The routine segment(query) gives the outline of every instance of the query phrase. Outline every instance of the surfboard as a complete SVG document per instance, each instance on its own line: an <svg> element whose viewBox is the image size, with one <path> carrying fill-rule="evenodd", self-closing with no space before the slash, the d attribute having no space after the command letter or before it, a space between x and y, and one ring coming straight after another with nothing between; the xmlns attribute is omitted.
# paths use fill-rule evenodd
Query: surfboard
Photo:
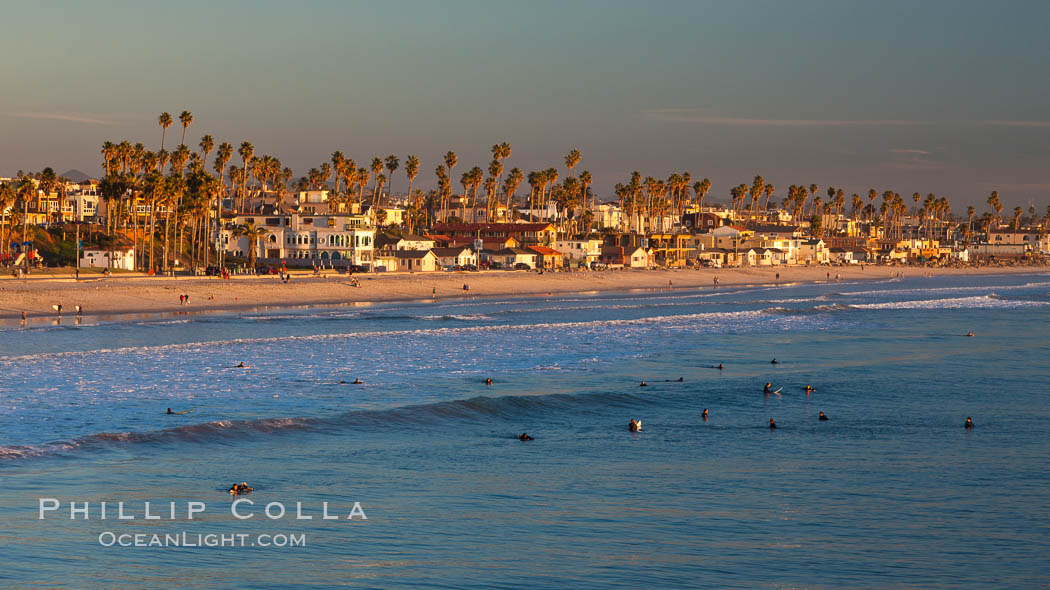
<svg viewBox="0 0 1050 590"><path fill-rule="evenodd" d="M172 411L171 415L182 415L187 414L194 411L193 409L190 410L173 412Z"/></svg>

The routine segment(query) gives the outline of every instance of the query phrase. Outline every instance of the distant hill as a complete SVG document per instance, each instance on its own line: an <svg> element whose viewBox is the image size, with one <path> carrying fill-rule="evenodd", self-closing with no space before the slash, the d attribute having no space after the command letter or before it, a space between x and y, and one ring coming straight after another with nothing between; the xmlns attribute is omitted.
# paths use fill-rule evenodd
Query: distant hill
<svg viewBox="0 0 1050 590"><path fill-rule="evenodd" d="M73 182L81 182L90 179L91 177L85 173L81 171L76 169L72 169L61 174L60 176L67 178Z"/></svg>

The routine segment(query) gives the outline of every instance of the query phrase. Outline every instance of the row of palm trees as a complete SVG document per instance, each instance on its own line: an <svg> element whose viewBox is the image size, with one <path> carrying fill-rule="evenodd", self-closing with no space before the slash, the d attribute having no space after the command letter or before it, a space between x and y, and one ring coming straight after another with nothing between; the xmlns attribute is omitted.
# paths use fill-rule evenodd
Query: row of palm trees
<svg viewBox="0 0 1050 590"><path fill-rule="evenodd" d="M209 264L212 253L210 237L218 227L223 199L228 199L234 212L259 213L266 194L281 202L287 190L330 190L332 201L369 208L375 221L381 221L384 187L390 192L396 171L403 170L407 181L406 224L410 232L417 226L465 217L466 209L485 208L485 219L497 219L522 206L529 218L553 221L569 232L589 231L598 227L591 172L577 172L583 154L575 147L564 156L564 177L557 166L526 172L516 167L505 169L513 150L508 142L493 145L487 169L475 166L459 174L459 216L452 204L455 188L453 173L460 164L458 154L450 150L437 160L435 189L423 192L414 185L423 165L419 156L410 153L403 161L397 156L375 157L365 166L340 151L293 182L293 171L271 155L256 156L254 145L244 140L237 149L206 134L193 150L184 143L193 118L188 110L176 117L182 128L180 144L170 152L165 149L167 130L176 121L167 111L156 118L163 133L158 151L151 151L142 144L104 142L101 152L105 174L99 190L106 205L106 232L130 235L143 269L171 268L180 252L186 252L192 265ZM626 182L616 184L614 191L623 214L620 231L650 232L672 230L686 209L698 206L702 213L712 183L706 178L694 181L691 172L675 172L663 180L634 171ZM849 202L851 218L881 225L887 237L901 237L908 208L902 196L890 190L882 192L882 205L876 208L877 190L868 190L868 204L855 192L848 201L843 188L827 187L827 202L818 193L818 185L790 185L780 205L796 219L844 214ZM769 209L776 207L774 185L758 175L750 182L730 187L728 207L734 220L751 223L768 218ZM62 190L66 184L49 167L36 176L27 175L0 187L0 211L19 203L23 212L37 190ZM914 193L911 215L919 217L924 235L931 236L950 221L951 211L946 198L928 194L920 207L921 194ZM1003 209L996 191L988 199L987 226L1001 227ZM13 230L14 216L0 217L0 241ZM238 228L239 233L259 239L266 230L254 226ZM970 206L967 231L972 237L975 208ZM517 192L527 181L528 195L519 201ZM1023 210L1015 208L1013 224L1019 224ZM206 170L209 156L215 175Z"/></svg>

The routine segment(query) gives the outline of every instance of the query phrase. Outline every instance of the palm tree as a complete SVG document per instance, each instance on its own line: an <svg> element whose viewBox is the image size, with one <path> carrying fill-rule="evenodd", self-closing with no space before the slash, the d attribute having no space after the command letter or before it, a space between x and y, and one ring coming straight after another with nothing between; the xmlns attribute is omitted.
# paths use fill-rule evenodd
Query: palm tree
<svg viewBox="0 0 1050 590"><path fill-rule="evenodd" d="M0 253L3 253L3 245L7 243L4 230L7 218L7 210L13 206L17 198L16 188L14 182L4 182L0 184Z"/></svg>
<svg viewBox="0 0 1050 590"><path fill-rule="evenodd" d="M446 188L448 195L442 194L443 205L439 208L447 210L448 205L447 201L451 198L453 171L458 162L458 155L453 151L448 151L444 156L444 160L447 172L447 178L450 179Z"/></svg>
<svg viewBox="0 0 1050 590"><path fill-rule="evenodd" d="M193 116L189 111L185 110L178 116L183 129L182 139L181 143L185 145L185 138L186 130L193 121Z"/></svg>
<svg viewBox="0 0 1050 590"><path fill-rule="evenodd" d="M411 154L407 156L405 166L405 173L409 183L408 194L410 203L414 197L413 188L414 179L418 176L420 165L420 160L418 156ZM419 204L416 203L417 209Z"/></svg>
<svg viewBox="0 0 1050 590"><path fill-rule="evenodd" d="M202 163L206 163L207 158L210 153L214 147L214 140L210 134L205 134L201 139L199 145L201 152Z"/></svg>
<svg viewBox="0 0 1050 590"><path fill-rule="evenodd" d="M259 239L269 233L267 229L262 227L256 227L253 221L249 220L248 222L238 225L234 231L234 235L247 237L249 244L249 267L254 274L257 258L257 246Z"/></svg>
<svg viewBox="0 0 1050 590"><path fill-rule="evenodd" d="M158 117L158 123L162 128L162 136L161 151L164 147L166 133L166 129L171 126L173 122L171 115L167 112L162 112Z"/></svg>
<svg viewBox="0 0 1050 590"><path fill-rule="evenodd" d="M507 197L507 206L508 212L511 208L514 197L518 188L524 179L524 172L519 168L515 167L509 171L509 173L504 183L503 188L504 192Z"/></svg>
<svg viewBox="0 0 1050 590"><path fill-rule="evenodd" d="M699 209L702 214L703 211L703 204L705 196L709 192L711 185L709 178L705 178L701 181L694 183L694 191L698 198L699 204Z"/></svg>
<svg viewBox="0 0 1050 590"><path fill-rule="evenodd" d="M572 148L564 159L567 170L568 176L573 176L574 171L580 160L582 155L578 149Z"/></svg>
<svg viewBox="0 0 1050 590"><path fill-rule="evenodd" d="M1014 218L1012 224L1015 231L1019 229L1019 224L1020 218L1023 212L1022 207L1018 206L1013 210Z"/></svg>
<svg viewBox="0 0 1050 590"><path fill-rule="evenodd" d="M589 188L593 183L593 179L591 173L585 170L580 173L581 192L585 201L585 207L592 213L591 217L592 221L594 219L593 210L594 210L593 195L589 205L586 204L586 200L589 194ZM591 229L588 225L587 229L588 233ZM519 170L515 168L514 170Z"/></svg>
<svg viewBox="0 0 1050 590"><path fill-rule="evenodd" d="M999 199L999 195L998 191L992 191L987 201L990 207L996 212L995 218L996 230L1001 226L1001 214L1003 207Z"/></svg>
<svg viewBox="0 0 1050 590"><path fill-rule="evenodd" d="M343 153L337 150L331 156L330 161L335 177L335 195L338 199L339 193L340 181L345 169L345 157Z"/></svg>
<svg viewBox="0 0 1050 590"><path fill-rule="evenodd" d="M242 193L241 204L238 210L243 210L245 202L247 198L247 182L249 173L249 169L254 157L254 146L249 142L244 140L238 150L238 154L242 157L243 165L243 175L241 183L241 189Z"/></svg>
<svg viewBox="0 0 1050 590"><path fill-rule="evenodd" d="M378 205L379 191L379 177L384 167L382 159L375 157L370 164L370 168L374 178L373 191L373 209Z"/></svg>
<svg viewBox="0 0 1050 590"><path fill-rule="evenodd" d="M385 166L389 173L388 177L389 183L388 194L392 200L393 197L393 191L392 182L394 177L394 173L399 167L400 163L398 157L394 155L389 155L385 160Z"/></svg>
<svg viewBox="0 0 1050 590"><path fill-rule="evenodd" d="M968 239L972 240L973 225L973 221L976 211L975 206L971 205L967 207L968 222L968 226L967 233Z"/></svg>

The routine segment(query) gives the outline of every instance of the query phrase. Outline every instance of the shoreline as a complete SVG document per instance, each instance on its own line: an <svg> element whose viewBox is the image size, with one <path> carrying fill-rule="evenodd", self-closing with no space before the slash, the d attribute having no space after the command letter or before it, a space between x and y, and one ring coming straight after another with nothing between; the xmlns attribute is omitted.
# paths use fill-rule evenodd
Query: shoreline
<svg viewBox="0 0 1050 590"><path fill-rule="evenodd" d="M214 277L153 277L126 275L80 279L56 275L46 278L0 279L0 320L19 320L24 309L28 318L57 318L51 305L62 305L64 318L75 317L75 305L81 305L89 317L235 312L274 308L279 309L421 301L508 296L521 297L645 290L713 289L716 276L719 287L762 286L830 282L835 282L837 274L844 281L891 279L894 273L903 272L905 278L920 276L929 271L938 276L1038 274L1050 272L1050 266L944 268L902 267L867 265L846 267L751 267L720 269L677 269L564 272L503 271L357 274L361 288L352 287L348 276L331 272L325 277L314 277L312 272L293 273L290 283L281 283L277 276L233 276L229 281ZM180 294L189 294L189 305L180 305Z"/></svg>

